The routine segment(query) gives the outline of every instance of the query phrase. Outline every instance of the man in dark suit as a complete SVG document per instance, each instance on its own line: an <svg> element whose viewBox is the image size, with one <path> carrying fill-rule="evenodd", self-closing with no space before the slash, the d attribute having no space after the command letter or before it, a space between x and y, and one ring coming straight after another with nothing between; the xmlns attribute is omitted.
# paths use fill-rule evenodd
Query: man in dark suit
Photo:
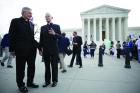
<svg viewBox="0 0 140 93"><path fill-rule="evenodd" d="M23 92L28 92L28 89L26 88L28 87L35 88L39 87L39 86L33 83L34 79L35 71L35 65L36 51L39 44L37 42L34 38L34 26L31 21L30 23L30 18L32 17L32 13L30 8L26 7L23 7L22 10L22 17L13 19L11 22L9 30L10 47L9 52L10 50L11 54L16 56L16 79L17 85L20 91ZM25 74L25 69L26 61L28 66L27 68L27 87L26 86L25 88L25 83L23 81Z"/></svg>
<svg viewBox="0 0 140 93"><path fill-rule="evenodd" d="M40 40L40 46L42 50L40 52L41 55L43 56L45 65L45 85L44 83L43 87L47 87L51 82L51 76L52 78L52 87L55 87L57 85L58 79L58 56L59 58L58 52L59 54L58 49L58 44L57 40L59 39L61 34L60 27L59 25L55 24L52 23L52 20L53 18L50 13L46 13L45 17L47 22L47 23L48 24L41 27ZM51 70L50 67L50 63L51 65ZM52 75L51 73L52 71Z"/></svg>
<svg viewBox="0 0 140 93"><path fill-rule="evenodd" d="M77 54L77 60L75 61L79 62L80 67L78 68L82 68L82 65L81 52L82 38L81 37L77 35L77 32L73 32L73 36L74 36L72 44L73 44L73 53L71 61L69 66L67 67L73 67L73 63L76 56Z"/></svg>

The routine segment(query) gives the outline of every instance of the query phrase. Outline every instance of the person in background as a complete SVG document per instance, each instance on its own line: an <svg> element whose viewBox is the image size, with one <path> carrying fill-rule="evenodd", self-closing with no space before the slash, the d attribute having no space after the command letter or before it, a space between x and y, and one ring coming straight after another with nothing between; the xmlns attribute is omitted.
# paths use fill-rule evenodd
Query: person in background
<svg viewBox="0 0 140 93"><path fill-rule="evenodd" d="M103 56L105 53L106 45L103 43L102 46L103 52Z"/></svg>
<svg viewBox="0 0 140 93"><path fill-rule="evenodd" d="M42 55L44 59L45 69L45 85L44 83L43 87L46 87L51 84L51 79L52 81L53 82L51 86L54 87L56 87L58 82L58 67L59 55L58 42L58 38L59 40L61 36L61 32L60 27L58 24L53 24L52 21L53 18L51 14L50 13L46 13L45 17L46 19L47 24L43 26L41 26L40 39L40 46L41 50L39 51L40 55ZM51 64L51 68L50 66Z"/></svg>
<svg viewBox="0 0 140 93"><path fill-rule="evenodd" d="M94 57L94 53L97 45L96 45L94 41L93 40L89 46L90 46L90 53L91 57Z"/></svg>
<svg viewBox="0 0 140 93"><path fill-rule="evenodd" d="M9 34L7 34L9 33L5 34L2 40L1 45L4 50L5 54L4 52L5 56L2 58L1 62L1 66L5 66L4 62L7 60L8 60L7 63L7 68L13 68L12 63L11 65L13 56L10 54L9 49Z"/></svg>
<svg viewBox="0 0 140 93"><path fill-rule="evenodd" d="M117 41L116 47L117 53L117 58L120 58L121 52L121 46L120 41Z"/></svg>
<svg viewBox="0 0 140 93"><path fill-rule="evenodd" d="M122 57L125 57L125 48L126 42L125 40L122 44L122 51L121 52L123 53L120 53L124 56Z"/></svg>
<svg viewBox="0 0 140 93"><path fill-rule="evenodd" d="M109 48L110 52L110 55L114 55L114 50L115 52L114 47L114 43L115 42L111 41L110 50Z"/></svg>
<svg viewBox="0 0 140 93"><path fill-rule="evenodd" d="M63 36L59 39L58 40L59 56L60 60L60 66L62 69L61 73L62 72L63 73L67 72L66 67L64 60L66 53L65 52L66 48L70 45L70 42L68 38L64 36L66 36L66 34L64 33L60 34Z"/></svg>
<svg viewBox="0 0 140 93"><path fill-rule="evenodd" d="M124 47L125 51L125 63L124 68L129 68L130 69L131 68L130 61L130 46L131 48L130 42L131 38L128 36L126 40L126 42L124 46L125 48Z"/></svg>
<svg viewBox="0 0 140 93"><path fill-rule="evenodd" d="M140 35L139 38L136 42L135 44L136 44L138 52L138 61L140 64Z"/></svg>
<svg viewBox="0 0 140 93"><path fill-rule="evenodd" d="M115 42L111 41L110 47L114 47L114 43Z"/></svg>
<svg viewBox="0 0 140 93"><path fill-rule="evenodd" d="M19 89L20 92L28 92L28 87L33 88L37 88L40 86L34 83L35 70L35 66L36 52L38 47L39 49L39 45L37 41L35 40L34 35L34 26L32 22L30 22L30 18L32 17L32 9L28 7L23 7L21 12L22 16L20 18L16 18L12 19L9 30L9 39L10 45L9 50L13 56L16 56L16 79L17 85ZM27 87L26 88L25 83L24 80L23 82L25 76L25 72L26 62L27 64L27 84L26 82Z"/></svg>
<svg viewBox="0 0 140 93"><path fill-rule="evenodd" d="M83 46L83 47L84 56L85 58L88 53L88 45L86 40Z"/></svg>
<svg viewBox="0 0 140 93"><path fill-rule="evenodd" d="M111 46L110 50L109 48L110 52L110 55L114 55L114 52L115 50L113 46Z"/></svg>
<svg viewBox="0 0 140 93"><path fill-rule="evenodd" d="M134 47L133 48L134 52L133 50L134 59L138 60L138 56L137 45L135 44L137 40L138 39L134 40L133 39Z"/></svg>
<svg viewBox="0 0 140 93"><path fill-rule="evenodd" d="M134 55L133 54L134 49L133 51L134 47L133 49L134 45L134 44L131 38L130 39L129 43L130 51L130 61L132 61Z"/></svg>
<svg viewBox="0 0 140 93"><path fill-rule="evenodd" d="M67 66L69 67L73 67L73 63L76 56L77 54L77 61L79 64L80 65L79 68L82 68L82 64L81 51L82 40L81 36L78 36L76 31L74 31L73 34L74 38L73 36L73 43L72 41L73 47L73 53L72 58L70 63L71 64Z"/></svg>

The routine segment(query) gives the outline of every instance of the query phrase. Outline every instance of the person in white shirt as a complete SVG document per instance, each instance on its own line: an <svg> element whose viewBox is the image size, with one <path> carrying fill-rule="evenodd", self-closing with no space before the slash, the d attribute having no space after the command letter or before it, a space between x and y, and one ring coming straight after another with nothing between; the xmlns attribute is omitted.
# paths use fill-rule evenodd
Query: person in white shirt
<svg viewBox="0 0 140 93"><path fill-rule="evenodd" d="M136 42L135 44L137 45L138 53L138 60L140 64L140 35L139 38Z"/></svg>

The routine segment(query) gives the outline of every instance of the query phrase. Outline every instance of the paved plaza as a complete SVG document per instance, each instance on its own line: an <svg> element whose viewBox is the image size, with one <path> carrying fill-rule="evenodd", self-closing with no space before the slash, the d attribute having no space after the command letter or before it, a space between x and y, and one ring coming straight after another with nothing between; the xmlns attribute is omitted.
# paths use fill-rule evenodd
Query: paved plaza
<svg viewBox="0 0 140 93"><path fill-rule="evenodd" d="M34 79L35 83L39 84L39 88L35 89L33 89L29 88L29 93L140 93L140 64L136 61L131 61L131 69L125 69L124 66L124 58L118 59L114 56L106 55L104 55L104 66L102 67L98 67L98 54L96 53L94 58L90 58L90 56L87 56L87 58L84 58L82 55L83 64L83 68L79 68L79 66L75 65L75 63L74 62L73 68L67 68L67 72L65 73L61 73L61 70L59 70L59 81L57 86L55 87L48 86L47 88L43 88L42 86L44 83L44 64L45 63L41 62L41 56L38 55L36 61L36 72L35 77ZM16 80L15 73L16 75L15 68L15 60L13 60L13 64L14 68L10 69L11 68L1 67L0 65L0 93L20 93L16 85ZM66 56L65 61L67 65L70 63L71 56ZM26 78L23 80L26 81Z"/></svg>

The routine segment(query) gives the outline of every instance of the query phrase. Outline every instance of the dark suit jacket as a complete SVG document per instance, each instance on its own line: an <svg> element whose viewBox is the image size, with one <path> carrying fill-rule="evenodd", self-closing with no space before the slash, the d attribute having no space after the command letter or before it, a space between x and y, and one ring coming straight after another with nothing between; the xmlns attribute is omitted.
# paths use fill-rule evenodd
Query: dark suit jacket
<svg viewBox="0 0 140 93"><path fill-rule="evenodd" d="M58 44L57 40L61 37L60 34L61 36L60 26L56 24L51 23L50 25L48 24L41 27L40 40L40 47L43 48L43 55L49 54L53 55L57 55L58 53ZM50 31L51 27L55 32L57 34L53 35L50 35L48 32L49 29Z"/></svg>
<svg viewBox="0 0 140 93"><path fill-rule="evenodd" d="M25 23L26 22L24 18L23 17L17 18L16 18L12 20L10 26L9 30L10 48L10 52L15 52L17 56L18 55L26 56L28 52L29 53L31 50L32 49L36 49L39 45L35 39L34 38L34 26L30 21L29 24L29 29L27 32L27 27Z"/></svg>
<svg viewBox="0 0 140 93"><path fill-rule="evenodd" d="M76 43L78 44L76 45L73 44L73 52L77 52L81 51L82 39L80 36L77 36L73 38L73 43Z"/></svg>

